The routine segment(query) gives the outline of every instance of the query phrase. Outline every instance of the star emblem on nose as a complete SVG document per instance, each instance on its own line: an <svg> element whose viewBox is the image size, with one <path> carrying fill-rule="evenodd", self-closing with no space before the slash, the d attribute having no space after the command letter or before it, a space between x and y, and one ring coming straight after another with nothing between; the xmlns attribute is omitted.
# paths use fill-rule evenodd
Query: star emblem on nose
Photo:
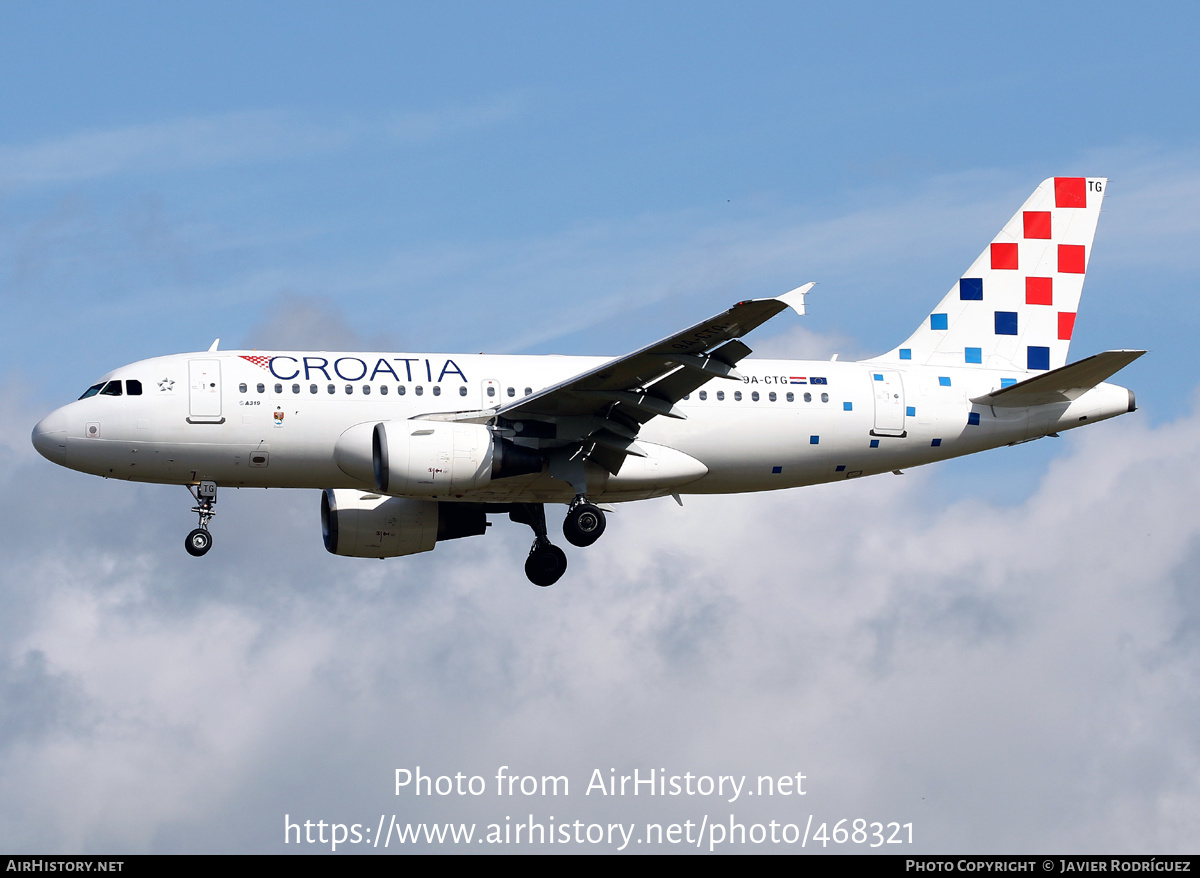
<svg viewBox="0 0 1200 878"><path fill-rule="evenodd" d="M172 391L175 381L169 378L164 378L157 383L161 391Z"/></svg>

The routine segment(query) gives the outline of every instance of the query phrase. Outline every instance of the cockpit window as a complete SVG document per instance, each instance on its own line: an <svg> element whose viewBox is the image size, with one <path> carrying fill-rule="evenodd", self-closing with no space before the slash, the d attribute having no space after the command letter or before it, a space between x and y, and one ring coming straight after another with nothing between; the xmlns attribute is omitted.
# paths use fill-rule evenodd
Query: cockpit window
<svg viewBox="0 0 1200 878"><path fill-rule="evenodd" d="M100 392L100 395L117 396L122 396L122 388L120 380L115 380L107 383Z"/></svg>
<svg viewBox="0 0 1200 878"><path fill-rule="evenodd" d="M133 396L142 395L142 383L138 380L129 379L125 381L127 395Z"/></svg>
<svg viewBox="0 0 1200 878"><path fill-rule="evenodd" d="M93 396L99 393L105 382L102 382L89 387L79 399L85 399Z"/></svg>

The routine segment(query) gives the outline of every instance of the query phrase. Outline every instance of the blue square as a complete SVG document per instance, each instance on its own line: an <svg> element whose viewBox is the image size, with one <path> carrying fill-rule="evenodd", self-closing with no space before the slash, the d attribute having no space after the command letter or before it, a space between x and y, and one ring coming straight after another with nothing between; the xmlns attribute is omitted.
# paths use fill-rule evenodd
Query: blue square
<svg viewBox="0 0 1200 878"><path fill-rule="evenodd" d="M846 468L845 465L838 465L835 470L837 472L844 472Z"/></svg>
<svg viewBox="0 0 1200 878"><path fill-rule="evenodd" d="M915 407L911 406L906 406L906 416L911 417L915 417L916 413Z"/></svg>
<svg viewBox="0 0 1200 878"><path fill-rule="evenodd" d="M942 439L936 438L931 441L931 447L940 447Z"/></svg>
<svg viewBox="0 0 1200 878"><path fill-rule="evenodd" d="M912 360L911 349L905 348L900 348L899 353L900 359L905 360Z"/></svg>
<svg viewBox="0 0 1200 878"><path fill-rule="evenodd" d="M1009 378L1002 378L1000 383L1002 389L1013 385L1017 383L1017 379Z"/></svg>
<svg viewBox="0 0 1200 878"><path fill-rule="evenodd" d="M965 347L965 363L981 364L982 360L982 349L978 347Z"/></svg>
<svg viewBox="0 0 1200 878"><path fill-rule="evenodd" d="M815 445L819 444L819 435L811 435L809 440L811 445Z"/></svg>
<svg viewBox="0 0 1200 878"><path fill-rule="evenodd" d="M1049 348L1042 346L1028 346L1028 350L1027 369L1049 370L1049 362Z"/></svg>
<svg viewBox="0 0 1200 878"><path fill-rule="evenodd" d="M976 426L980 424L980 414L977 412L971 412L968 416L968 425Z"/></svg>
<svg viewBox="0 0 1200 878"><path fill-rule="evenodd" d="M843 411L853 411L853 403L848 401L843 403Z"/></svg>
<svg viewBox="0 0 1200 878"><path fill-rule="evenodd" d="M873 380L878 381L883 381L883 377L882 374L877 373L873 373Z"/></svg>
<svg viewBox="0 0 1200 878"><path fill-rule="evenodd" d="M939 376L939 385L942 386L947 387L951 386L951 378L944 376Z"/></svg>
<svg viewBox="0 0 1200 878"><path fill-rule="evenodd" d="M995 333L998 335L1018 335L1018 316L1017 312L995 311Z"/></svg>
<svg viewBox="0 0 1200 878"><path fill-rule="evenodd" d="M879 439L871 439L870 442L870 448L879 448Z"/></svg>
<svg viewBox="0 0 1200 878"><path fill-rule="evenodd" d="M948 330L948 315L945 313L935 313L930 315L930 328L933 330Z"/></svg>
<svg viewBox="0 0 1200 878"><path fill-rule="evenodd" d="M772 474L782 474L782 466L774 466L772 469Z"/></svg>
<svg viewBox="0 0 1200 878"><path fill-rule="evenodd" d="M983 282L981 278L962 278L959 283L961 300L977 300L981 301L983 298Z"/></svg>

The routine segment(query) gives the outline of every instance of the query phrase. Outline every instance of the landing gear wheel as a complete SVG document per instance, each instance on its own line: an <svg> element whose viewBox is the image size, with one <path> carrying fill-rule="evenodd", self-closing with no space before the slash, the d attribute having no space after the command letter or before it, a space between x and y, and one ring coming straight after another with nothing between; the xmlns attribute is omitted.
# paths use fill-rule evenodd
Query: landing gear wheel
<svg viewBox="0 0 1200 878"><path fill-rule="evenodd" d="M567 561L565 553L559 548L549 543L535 545L531 551L525 564L525 571L528 578L533 584L543 587L552 585L560 579L566 571Z"/></svg>
<svg viewBox="0 0 1200 878"><path fill-rule="evenodd" d="M586 547L591 545L603 534L606 524L604 512L594 504L583 502L571 507L564 520L563 527L564 535L568 542L578 547Z"/></svg>
<svg viewBox="0 0 1200 878"><path fill-rule="evenodd" d="M198 557L202 556L208 552L212 545L212 538L210 534L206 529L198 528L191 531L187 536L185 540L185 548L188 553L193 556Z"/></svg>

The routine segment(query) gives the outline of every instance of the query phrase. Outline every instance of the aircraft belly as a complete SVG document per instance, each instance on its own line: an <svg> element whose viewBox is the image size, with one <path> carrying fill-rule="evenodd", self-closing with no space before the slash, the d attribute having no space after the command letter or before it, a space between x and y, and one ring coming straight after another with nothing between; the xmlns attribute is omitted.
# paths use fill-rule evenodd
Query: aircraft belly
<svg viewBox="0 0 1200 878"><path fill-rule="evenodd" d="M707 475L683 489L688 493L719 493L773 490L822 482L832 477L830 456L839 436L835 433L836 413L822 408L799 409L756 406L737 410L734 403L706 409L698 406L688 412L688 421L648 424L647 438L676 449L701 461L708 469Z"/></svg>

